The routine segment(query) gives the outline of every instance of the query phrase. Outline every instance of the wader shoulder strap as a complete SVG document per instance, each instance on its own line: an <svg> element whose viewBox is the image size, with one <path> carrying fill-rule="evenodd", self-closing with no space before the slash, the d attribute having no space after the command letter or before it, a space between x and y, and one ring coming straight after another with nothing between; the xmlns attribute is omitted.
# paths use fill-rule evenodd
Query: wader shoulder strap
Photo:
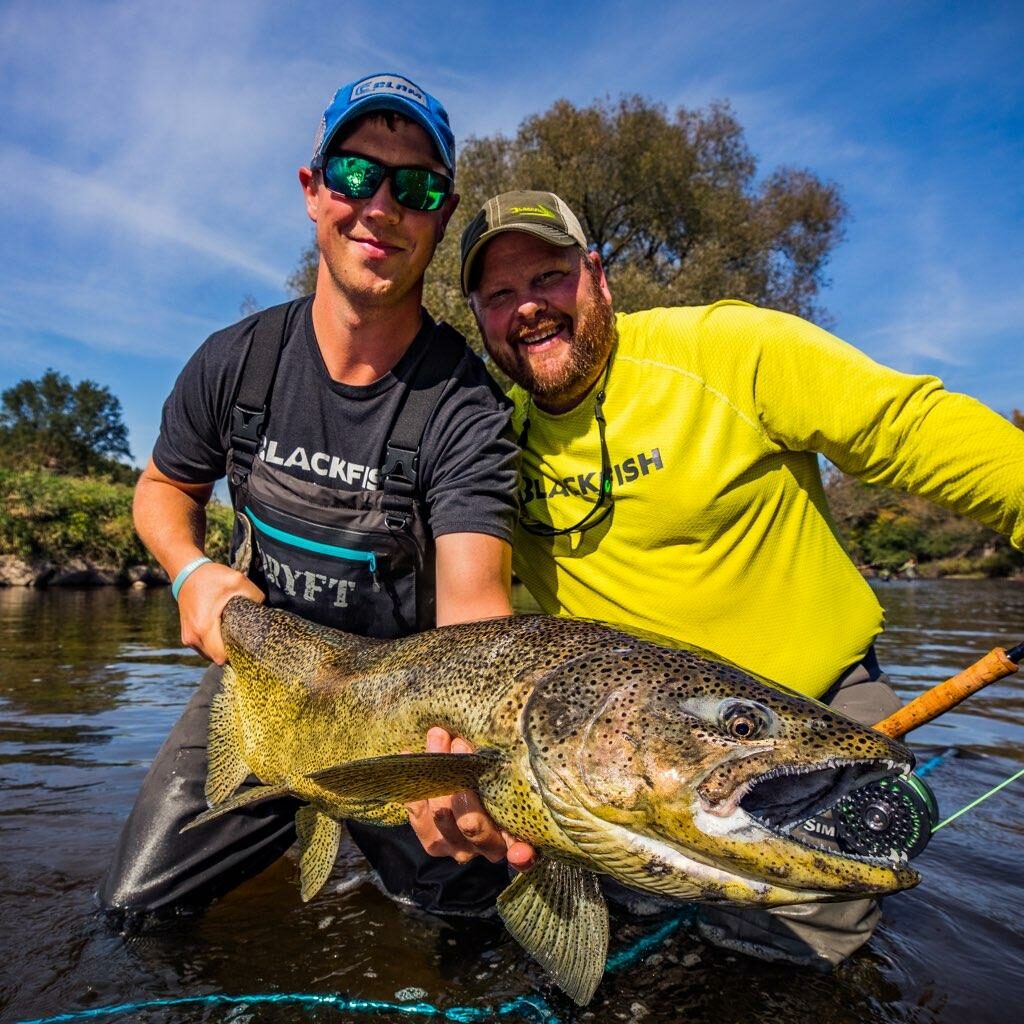
<svg viewBox="0 0 1024 1024"><path fill-rule="evenodd" d="M390 435L381 472L382 505L389 529L406 529L410 526L418 485L419 453L426 425L443 392L450 382L466 350L465 339L447 323L440 322L436 326L432 337L416 365L406 392L406 397Z"/></svg>
<svg viewBox="0 0 1024 1024"><path fill-rule="evenodd" d="M268 308L261 312L255 324L251 343L242 368L241 379L231 418L230 484L235 487L244 483L250 472L262 438L268 407L268 400L287 331L291 312L296 303L294 301Z"/></svg>

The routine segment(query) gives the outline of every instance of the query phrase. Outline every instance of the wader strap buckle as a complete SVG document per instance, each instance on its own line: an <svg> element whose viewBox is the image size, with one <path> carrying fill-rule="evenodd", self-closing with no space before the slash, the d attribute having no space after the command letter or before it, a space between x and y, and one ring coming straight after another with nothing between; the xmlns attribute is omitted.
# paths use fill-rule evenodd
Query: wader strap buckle
<svg viewBox="0 0 1024 1024"><path fill-rule="evenodd" d="M380 474L384 482L397 485L397 493L403 493L407 487L411 496L417 482L418 462L419 449L410 450L399 447L390 441L387 444L386 458Z"/></svg>
<svg viewBox="0 0 1024 1024"><path fill-rule="evenodd" d="M245 408L239 402L232 410L231 453L231 469L230 473L231 483L237 486L242 484L251 470L253 461L260 446L266 414L266 407L257 410Z"/></svg>
<svg viewBox="0 0 1024 1024"><path fill-rule="evenodd" d="M385 514L385 522L389 529L404 530L411 524L414 499L418 476L418 462L419 448L411 449L401 447L389 441L387 445L385 460L381 472L381 483L384 493L382 499L382 508Z"/></svg>

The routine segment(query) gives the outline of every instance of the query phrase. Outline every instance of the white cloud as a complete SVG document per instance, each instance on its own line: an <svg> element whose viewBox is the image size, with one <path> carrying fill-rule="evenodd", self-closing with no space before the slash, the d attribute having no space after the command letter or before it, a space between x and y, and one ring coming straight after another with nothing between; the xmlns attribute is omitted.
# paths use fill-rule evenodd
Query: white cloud
<svg viewBox="0 0 1024 1024"><path fill-rule="evenodd" d="M70 361L75 344L89 352L138 353L172 362L211 329L233 318L246 291L269 303L283 297L283 281L309 237L294 172L307 157L319 113L341 81L377 70L402 70L440 96L452 112L457 137L514 130L522 118L565 96L583 104L598 96L637 92L675 106L730 99L765 172L781 163L802 165L839 181L856 217L838 259L837 287L823 298L839 320L883 358L971 363L979 332L1005 333L1021 308L1012 298L1022 263L1007 251L1013 223L1002 232L962 216L963 187L945 183L951 168L922 160L920 148L883 129L898 106L951 88L964 103L1008 33L988 11L972 20L963 54L950 45L952 21L874 1L836 10L797 1L716 5L593 2L555 11L541 4L457 3L441 11L397 0L392 6L282 4L273 0L56 2L8 1L0 10L0 36L4 41L0 97L0 340L8 367L52 352ZM894 32L904 33L900 67L884 65L879 55ZM1010 160L1020 147L1008 142L1001 158L988 146L971 156L971 165ZM1008 96L1020 80L1003 74Z"/></svg>

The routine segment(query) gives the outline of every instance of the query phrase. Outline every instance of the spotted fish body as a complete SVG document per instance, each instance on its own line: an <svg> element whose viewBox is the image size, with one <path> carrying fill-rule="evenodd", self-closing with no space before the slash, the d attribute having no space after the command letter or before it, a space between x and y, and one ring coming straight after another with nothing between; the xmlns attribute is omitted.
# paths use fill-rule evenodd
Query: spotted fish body
<svg viewBox="0 0 1024 1024"><path fill-rule="evenodd" d="M595 622L528 616L455 625L392 641L357 638L236 597L224 609L223 632L229 663L211 713L207 794L211 808L188 828L258 800L289 793L307 802L297 815L303 899L318 892L333 866L344 818L391 826L406 821L405 802L477 788L488 811L501 827L538 848L540 864L511 883L497 903L508 928L577 1002L587 1003L601 977L607 948L607 912L596 878L604 873L633 888L676 898L771 906L888 893L914 885L919 879L894 853L893 862L845 855L810 846L789 830L867 781L909 770L913 759L903 746L812 701L755 677L703 651L667 647ZM414 754L433 725L464 737L478 749L474 754ZM264 785L234 794L251 771Z"/></svg>

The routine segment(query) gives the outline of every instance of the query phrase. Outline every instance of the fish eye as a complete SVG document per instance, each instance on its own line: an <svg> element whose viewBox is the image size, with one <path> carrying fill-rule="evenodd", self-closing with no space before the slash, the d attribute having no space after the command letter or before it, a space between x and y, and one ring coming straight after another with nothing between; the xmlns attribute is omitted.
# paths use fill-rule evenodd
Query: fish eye
<svg viewBox="0 0 1024 1024"><path fill-rule="evenodd" d="M742 740L753 740L765 735L769 732L771 725L771 713L764 706L744 701L730 700L722 702L718 711L719 724L722 730L733 739Z"/></svg>

